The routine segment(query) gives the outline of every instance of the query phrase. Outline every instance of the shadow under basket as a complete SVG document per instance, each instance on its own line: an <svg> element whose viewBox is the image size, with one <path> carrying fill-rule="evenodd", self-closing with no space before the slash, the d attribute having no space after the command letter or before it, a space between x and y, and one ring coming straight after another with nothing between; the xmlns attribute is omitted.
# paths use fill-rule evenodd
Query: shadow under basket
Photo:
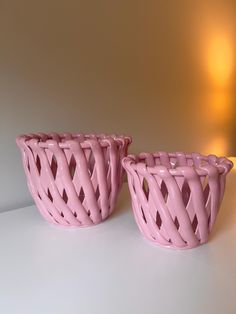
<svg viewBox="0 0 236 314"><path fill-rule="evenodd" d="M87 134L60 134L52 133L50 134L32 134L19 136L16 141L22 153L23 163L29 189L34 200L40 212L45 219L51 223L68 226L90 226L101 222L109 216L114 208L118 194L122 185L123 181L124 172L121 165L121 159L127 155L128 146L131 142L131 138L126 136Z"/></svg>
<svg viewBox="0 0 236 314"><path fill-rule="evenodd" d="M180 153L174 153L159 152L155 153L143 153L137 156L131 155L123 159L122 163L127 172L129 188L131 196L134 215L138 226L143 235L148 239L161 246L178 249L183 249L192 248L207 242L210 233L215 222L224 193L226 176L233 166L233 163L224 157L217 157L214 155L204 156L197 153L188 154Z"/></svg>

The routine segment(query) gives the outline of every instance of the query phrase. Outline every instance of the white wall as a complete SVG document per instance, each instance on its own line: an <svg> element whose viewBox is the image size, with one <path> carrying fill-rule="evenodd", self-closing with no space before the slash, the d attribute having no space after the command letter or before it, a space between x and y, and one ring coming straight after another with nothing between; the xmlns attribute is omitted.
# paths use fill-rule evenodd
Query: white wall
<svg viewBox="0 0 236 314"><path fill-rule="evenodd" d="M27 189L19 152L15 144L15 137L22 133L42 131L95 131L125 133L132 135L134 140L132 151L149 150L175 150L211 152L236 155L236 150L233 144L235 91L234 83L235 69L234 58L235 54L236 2L227 0L217 1L200 0L196 1L135 1L129 0L113 1L107 0L95 1L63 0L32 1L2 0L0 11L0 38L1 42L0 61L0 211L30 204L32 201Z"/></svg>

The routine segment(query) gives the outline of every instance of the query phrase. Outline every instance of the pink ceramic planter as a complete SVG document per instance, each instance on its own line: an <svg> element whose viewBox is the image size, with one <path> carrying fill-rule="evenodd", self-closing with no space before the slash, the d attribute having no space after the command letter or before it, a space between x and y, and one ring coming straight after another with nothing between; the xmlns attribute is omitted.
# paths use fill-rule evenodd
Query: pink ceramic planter
<svg viewBox="0 0 236 314"><path fill-rule="evenodd" d="M191 154L158 152L153 154L149 153L143 153L138 156L131 155L123 159L123 165L127 172L128 176L128 182L132 200L132 205L135 218L140 230L145 237L159 245L171 248L192 248L207 242L210 233L214 224L224 193L226 176L233 166L232 162L223 157L219 158L213 155L205 156L195 153Z"/></svg>
<svg viewBox="0 0 236 314"><path fill-rule="evenodd" d="M82 134L53 134L34 134L19 136L17 139L17 143L22 152L24 169L27 177L28 186L32 196L39 210L44 218L48 221L52 223L68 226L90 226L99 223L107 218L111 213L114 207L118 193L122 185L124 172L121 165L122 158L126 156L128 147L131 142L131 138L124 136L108 135Z"/></svg>

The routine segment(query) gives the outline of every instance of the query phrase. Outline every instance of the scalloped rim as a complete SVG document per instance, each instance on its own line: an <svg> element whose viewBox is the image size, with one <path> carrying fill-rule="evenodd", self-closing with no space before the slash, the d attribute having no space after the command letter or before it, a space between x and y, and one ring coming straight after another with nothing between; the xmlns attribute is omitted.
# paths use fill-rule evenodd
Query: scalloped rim
<svg viewBox="0 0 236 314"><path fill-rule="evenodd" d="M167 171L174 176L184 176L186 172L190 169L195 169L196 173L200 176L204 176L208 175L211 167L215 167L219 174L225 173L225 174L229 172L233 167L234 163L225 157L218 157L212 154L207 156L199 153L193 153L173 152L169 153L161 151L157 152L151 153L141 153L137 155L129 155L123 158L122 163L125 169L129 171L129 167L143 174L147 172L151 174L163 174ZM206 165L197 167L195 165L191 166L185 165L187 166L178 166L174 168L169 168L163 165L148 166L146 161L140 161L140 159L143 159L151 155L154 159L162 156L167 156L170 158L176 158L179 156L183 156L187 159L193 160L193 161L197 159L201 161L206 161L207 163Z"/></svg>
<svg viewBox="0 0 236 314"><path fill-rule="evenodd" d="M80 143L82 148L88 148L90 147L89 143L94 140L98 140L101 146L104 147L108 146L109 140L120 141L125 141L127 145L131 144L132 140L131 136L112 134L111 135L100 133L102 134L90 133L58 133L53 132L49 133L40 133L21 135L16 138L17 146L21 147L23 143L32 147L36 145L42 148L46 149L51 147L54 145L59 145L59 147L65 149L70 148L69 143L73 142Z"/></svg>

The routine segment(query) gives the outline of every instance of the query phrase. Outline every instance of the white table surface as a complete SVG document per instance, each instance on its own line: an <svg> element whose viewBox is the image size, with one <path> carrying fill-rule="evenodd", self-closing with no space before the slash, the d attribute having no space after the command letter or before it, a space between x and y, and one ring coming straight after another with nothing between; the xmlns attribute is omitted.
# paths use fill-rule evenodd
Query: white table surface
<svg viewBox="0 0 236 314"><path fill-rule="evenodd" d="M211 238L208 244L192 250L176 251L156 247L145 240L138 231L131 212L129 196L125 185L114 214L105 222L97 226L84 229L70 229L53 226L43 220L34 206L20 209L0 214L0 314L9 314L124 314L128 313L143 314L171 313L192 314L236 314L236 170L229 175L226 195Z"/></svg>

